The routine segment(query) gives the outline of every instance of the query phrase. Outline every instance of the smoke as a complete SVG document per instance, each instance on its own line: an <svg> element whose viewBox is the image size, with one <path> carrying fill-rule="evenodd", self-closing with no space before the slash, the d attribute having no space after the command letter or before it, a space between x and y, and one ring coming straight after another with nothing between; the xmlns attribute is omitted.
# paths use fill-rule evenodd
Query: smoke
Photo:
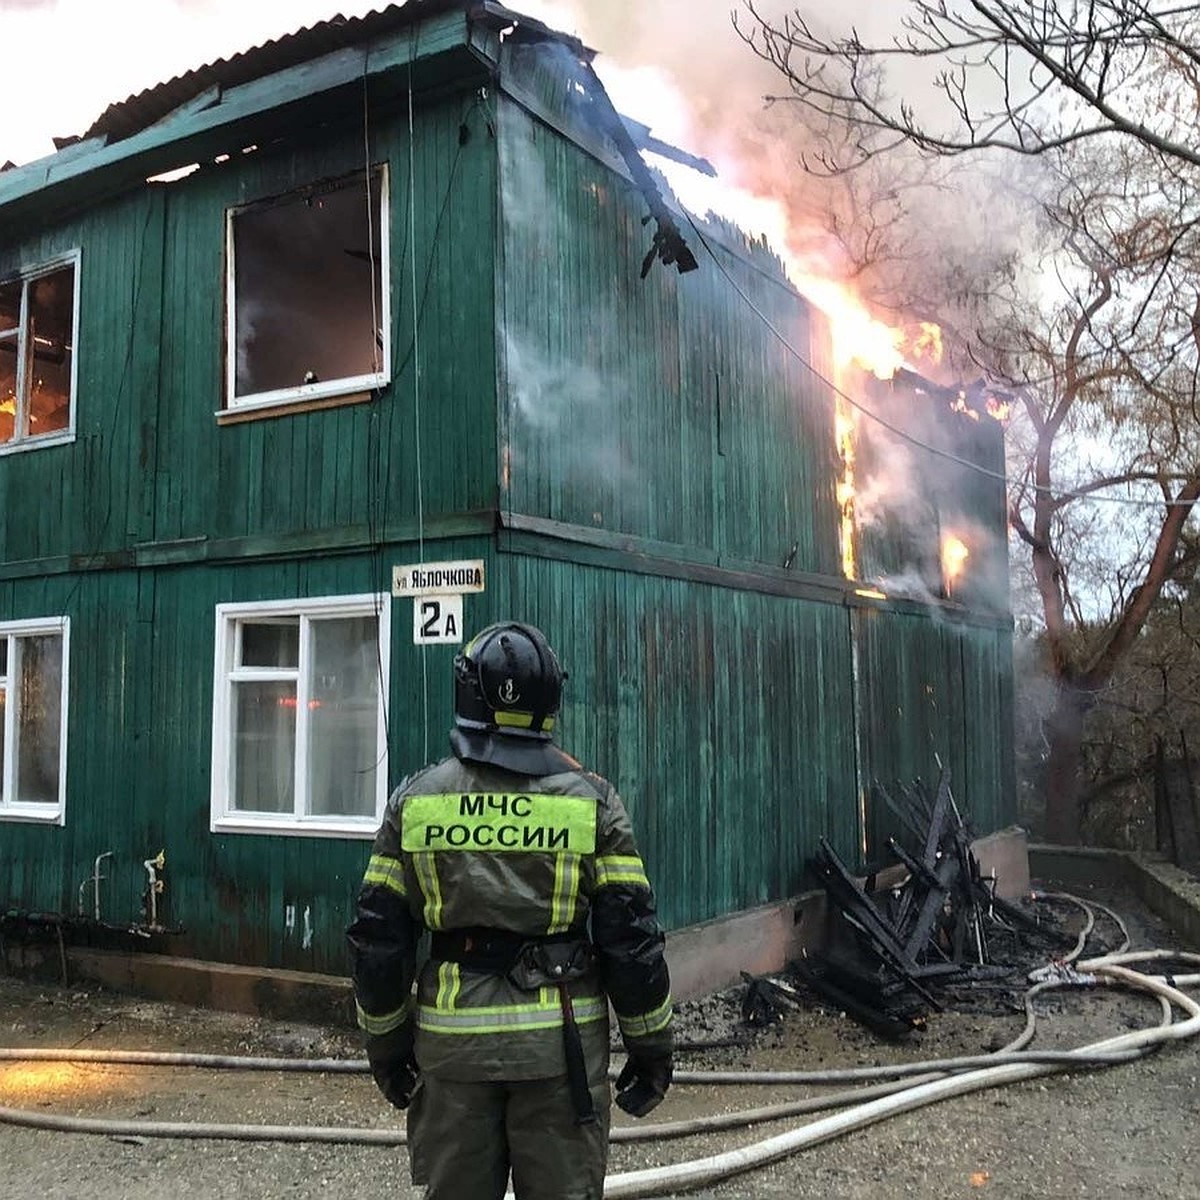
<svg viewBox="0 0 1200 1200"><path fill-rule="evenodd" d="M984 289L975 283L1000 277L1029 246L1032 225L1025 197L1034 190L1024 177L1036 167L986 158L931 164L903 145L847 176L828 174L821 156L845 159L857 135L793 101L784 74L753 51L737 30L748 36L758 27L742 0L730 5L671 0L650 5L632 0L526 0L515 7L579 38L600 52L595 67L619 110L651 127L654 135L713 161L724 184L774 200L785 212L787 233L766 226L771 214L763 209L763 225L754 228L755 214L724 212L754 235L768 235L804 274L847 282L878 317L896 326L934 320L964 338L975 332ZM853 32L865 43L890 43L908 6L867 0L844 0L833 9L810 2L801 9L837 36ZM889 65L888 90L932 123L950 118L928 62L898 56ZM774 24L796 8L795 0L755 0L757 14ZM951 357L942 371L922 359L920 369L948 383L962 364ZM666 171L673 185L684 170Z"/></svg>
<svg viewBox="0 0 1200 1200"><path fill-rule="evenodd" d="M626 346L605 348L598 340L592 347L592 361L572 357L572 347L548 348L544 332L528 324L537 318L537 306L523 305L518 298L507 305L505 336L507 378L514 423L509 465L519 470L522 455L537 446L554 443L556 460L565 477L577 481L607 481L606 491L615 484L630 485L636 474L631 451L611 436L629 405L631 373L637 371ZM534 121L511 124L508 136L500 141L500 184L506 234L520 244L520 256L535 273L573 239L572 221L578 219L555 197L548 174L548 159L533 139L544 135ZM588 294L597 328L619 329L623 322L601 294ZM569 293L561 292L561 303L571 303ZM628 497L637 491L626 486Z"/></svg>
<svg viewBox="0 0 1200 1200"><path fill-rule="evenodd" d="M876 525L891 517L899 517L909 524L919 524L927 519L929 505L927 491L922 485L912 452L908 446L897 439L889 439L887 454L857 488L854 500L855 516L860 527Z"/></svg>
<svg viewBox="0 0 1200 1200"><path fill-rule="evenodd" d="M941 620L943 613L942 604L943 598L931 589L927 580L916 569L908 569L902 572L882 575L876 582L876 586L890 598L901 598L927 605L934 620Z"/></svg>
<svg viewBox="0 0 1200 1200"><path fill-rule="evenodd" d="M505 337L508 392L511 400L514 425L508 465L516 472L527 449L536 457L536 446L554 445L556 473L575 484L604 482L604 493L626 491L630 497L639 494L631 488L635 471L619 440L612 437L612 430L624 406L623 379L609 372L602 373L584 364L566 360L560 353L551 357L533 337L526 338L509 331Z"/></svg>

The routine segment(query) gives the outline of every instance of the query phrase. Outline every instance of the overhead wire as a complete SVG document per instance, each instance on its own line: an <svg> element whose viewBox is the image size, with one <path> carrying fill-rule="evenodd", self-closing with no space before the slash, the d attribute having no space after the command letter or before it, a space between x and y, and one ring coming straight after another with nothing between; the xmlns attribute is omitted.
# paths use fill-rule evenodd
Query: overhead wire
<svg viewBox="0 0 1200 1200"><path fill-rule="evenodd" d="M1007 473L997 472L928 442L902 428L854 397L815 367L788 339L745 291L720 259L691 213L683 209L684 215L709 256L742 300L786 350L816 379L857 412L902 440L932 455L944 459L984 477L1003 483L1007 489L1012 483ZM1099 503L1109 503L1142 508L1191 508L1196 505L1193 501L1148 500L1091 493L1085 498ZM1028 490L1060 499L1074 489L1056 490L1043 485L1031 484Z"/></svg>
<svg viewBox="0 0 1200 1200"><path fill-rule="evenodd" d="M393 357L389 376L397 381L410 364L414 363L414 477L416 484L419 555L424 558L424 490L421 427L422 387L415 375L420 347L419 326L424 317L433 273L435 251L441 241L444 222L458 176L464 142L461 137L452 161L430 239L428 260L420 287L416 286L417 277L415 164L413 159L415 116L410 76L408 124L409 131L406 212L404 218L407 229L401 248L397 274L401 277L409 276L409 290L412 297L412 334L402 353ZM390 492L386 482L380 479L380 464L385 450L390 454L393 446L392 423L398 408L390 403L384 411L374 414L376 427L374 464L375 502L369 504L369 537L379 552L379 572L383 571L382 560L390 519ZM422 648L424 758L428 762L429 732L428 665ZM385 724L389 731L388 743L390 747L390 718L385 712ZM477 105L473 104L464 115L464 120Z"/></svg>
<svg viewBox="0 0 1200 1200"><path fill-rule="evenodd" d="M424 512L422 438L420 335L416 259L416 229L415 132L412 63L416 56L418 33L414 27L412 48L407 67L408 173L409 196L408 211L411 252L410 271L412 315L412 351L414 407L414 458L418 529L419 561L424 562ZM428 647L424 641L421 645L423 755L422 762L429 762L430 729ZM430 270L435 247L430 245Z"/></svg>
<svg viewBox="0 0 1200 1200"><path fill-rule="evenodd" d="M377 770L388 760L391 741L390 701L383 643L383 617L387 602L379 587L385 578L384 523L376 513L383 491L380 463L384 442L381 434L378 404L382 396L382 387L373 389L376 402L368 416L367 522L370 551L372 593L376 623L376 676L383 721L383 747L372 765L357 770L358 775ZM363 53L363 167L366 197L366 220L370 279L372 361L376 377L382 375L385 363L383 337L391 337L390 329L381 333L377 296L377 260L374 237L375 225L370 137L368 52ZM381 239L383 231L383 196L387 193L380 191L380 217ZM384 780L386 793L389 781Z"/></svg>

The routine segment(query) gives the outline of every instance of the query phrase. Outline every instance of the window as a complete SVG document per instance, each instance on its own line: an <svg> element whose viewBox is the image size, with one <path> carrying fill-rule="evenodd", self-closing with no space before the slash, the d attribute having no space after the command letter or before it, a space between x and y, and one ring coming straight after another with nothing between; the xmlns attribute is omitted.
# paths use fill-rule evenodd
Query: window
<svg viewBox="0 0 1200 1200"><path fill-rule="evenodd" d="M73 430L73 406L78 298L78 252L72 255L0 282L0 453L69 438Z"/></svg>
<svg viewBox="0 0 1200 1200"><path fill-rule="evenodd" d="M212 830L298 834L345 833L373 836L386 801L387 755L384 702L387 692L390 597L368 596L217 606L212 779Z"/></svg>
<svg viewBox="0 0 1200 1200"><path fill-rule="evenodd" d="M387 228L380 215L387 211L387 174L382 167L348 178L316 184L289 195L228 213L227 408L265 407L363 391L386 384L390 376L390 337Z"/></svg>
<svg viewBox="0 0 1200 1200"><path fill-rule="evenodd" d="M68 619L57 618L43 621L0 622L0 819L63 823L65 803Z"/></svg>

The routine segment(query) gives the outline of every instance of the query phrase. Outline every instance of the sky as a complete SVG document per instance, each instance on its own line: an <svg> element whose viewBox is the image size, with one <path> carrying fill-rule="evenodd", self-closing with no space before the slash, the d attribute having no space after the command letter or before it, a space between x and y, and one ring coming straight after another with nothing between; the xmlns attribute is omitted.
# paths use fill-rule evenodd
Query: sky
<svg viewBox="0 0 1200 1200"><path fill-rule="evenodd" d="M0 0L0 160L22 164L54 152L52 138L82 134L107 106L205 64L340 14L351 18L386 7L388 0ZM620 66L635 74L638 92L653 86L652 75L701 78L704 84L687 97L696 110L728 108L729 65L748 66L754 58L731 30L730 15L738 0L512 0L511 7L580 37L602 54L597 69ZM686 135L686 117L660 109L656 132L671 140ZM868 20L877 7L866 0L843 0L838 9L841 19ZM760 12L784 12L793 6L784 0L759 0ZM721 89L710 88L714 76L726 81Z"/></svg>
<svg viewBox="0 0 1200 1200"><path fill-rule="evenodd" d="M356 17L387 5L385 0L0 0L0 44L4 65L0 73L0 160L22 164L54 152L53 136L81 135L108 105L202 65L339 14Z"/></svg>

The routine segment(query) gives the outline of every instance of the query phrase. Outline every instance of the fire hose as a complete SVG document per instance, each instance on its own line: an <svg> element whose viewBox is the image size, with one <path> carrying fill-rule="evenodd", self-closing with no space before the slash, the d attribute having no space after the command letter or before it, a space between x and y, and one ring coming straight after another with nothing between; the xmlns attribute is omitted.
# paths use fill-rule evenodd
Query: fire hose
<svg viewBox="0 0 1200 1200"><path fill-rule="evenodd" d="M611 1131L612 1142L662 1140L729 1129L835 1108L846 1110L734 1151L662 1167L611 1175L605 1181L605 1197L651 1197L712 1183L761 1167L804 1149L902 1113L958 1095L1065 1070L1112 1065L1141 1057L1166 1042L1182 1040L1200 1032L1200 1005L1179 989L1200 983L1200 974L1176 975L1165 979L1129 969L1128 964L1166 961L1200 965L1200 955L1163 950L1106 954L1071 966L1065 959L1034 974L1025 998L1026 1025L1017 1038L995 1054L832 1071L676 1072L676 1083L721 1084L820 1085L885 1079L872 1086L682 1122L618 1127ZM1158 1025L1086 1045L1071 1051L1023 1051L1035 1034L1034 996L1052 988L1102 985L1125 986L1157 997L1164 1016ZM404 1130L109 1120L62 1116L0 1106L0 1123L51 1130L116 1136L326 1143L393 1146L405 1143ZM57 1061L330 1073L362 1073L368 1070L365 1060L272 1058L113 1050L0 1049L0 1061ZM1186 1020L1172 1024L1173 1007L1188 1015ZM1088 903L1060 894L1086 908Z"/></svg>

